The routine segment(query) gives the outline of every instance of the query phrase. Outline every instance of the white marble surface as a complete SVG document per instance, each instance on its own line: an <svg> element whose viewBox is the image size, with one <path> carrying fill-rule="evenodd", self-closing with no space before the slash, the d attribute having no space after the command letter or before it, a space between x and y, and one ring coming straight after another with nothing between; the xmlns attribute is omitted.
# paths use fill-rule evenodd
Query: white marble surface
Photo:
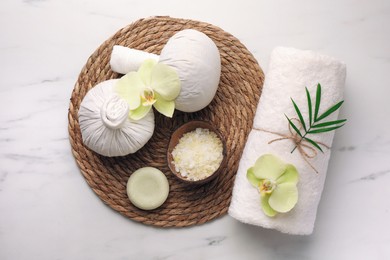
<svg viewBox="0 0 390 260"><path fill-rule="evenodd" d="M189 2L174 0L127 1L61 0L1 0L0 6L0 259L238 259L390 259L390 160L390 89L388 76L390 71L390 2L377 0L283 1L223 1L198 0ZM154 15L167 15L206 21L221 27L241 40L255 56L266 72L270 53L275 46L281 45L314 50L334 56L346 62L348 71L345 93L345 103L340 115L349 119L348 124L337 132L324 192L320 205L314 234L306 237L284 235L275 231L244 225L227 216L202 226L180 229L161 229L145 226L126 219L103 204L83 179L71 153L67 129L67 115L69 98L79 72L90 54L106 39L119 29L139 18Z"/></svg>

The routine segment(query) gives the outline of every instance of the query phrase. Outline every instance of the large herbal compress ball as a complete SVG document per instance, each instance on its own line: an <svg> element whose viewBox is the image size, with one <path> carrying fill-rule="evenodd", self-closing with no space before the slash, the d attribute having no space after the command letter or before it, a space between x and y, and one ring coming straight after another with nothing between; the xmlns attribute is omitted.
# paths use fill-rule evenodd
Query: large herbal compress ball
<svg viewBox="0 0 390 260"><path fill-rule="evenodd" d="M215 96L219 83L221 71L221 63L219 51L214 42L207 36L203 33L192 29L187 29L177 33L169 39L167 43L162 50L159 58L159 62L170 66L177 70L181 83L181 91L175 102L177 109L184 112L194 112L202 109L208 105Z"/></svg>

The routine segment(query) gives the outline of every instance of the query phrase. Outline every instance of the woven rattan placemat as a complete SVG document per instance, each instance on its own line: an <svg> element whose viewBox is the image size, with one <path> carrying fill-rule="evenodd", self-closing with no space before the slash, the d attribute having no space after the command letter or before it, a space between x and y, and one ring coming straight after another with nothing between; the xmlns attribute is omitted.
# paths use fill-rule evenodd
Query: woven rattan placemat
<svg viewBox="0 0 390 260"><path fill-rule="evenodd" d="M226 214L231 198L234 179L242 152L253 122L254 115L261 91L264 78L263 72L252 55L235 37L219 28L207 23L190 20L165 17L154 17L139 20L120 30L100 46L90 57L81 72L72 93L68 117L69 121L69 133L73 154L88 184L103 202L126 217L145 224L163 227L181 227L201 224ZM109 61L113 45L120 45L138 49L158 54L171 36L177 32L188 28L196 29L206 34L216 43L221 55L222 69L220 84L215 98L207 108L195 113L185 113L176 111L172 119L163 116L155 112L156 127L153 137L144 147L134 154L122 157L110 158L99 155L85 147L82 141L77 115L80 103L88 90L98 83L104 80L121 77L110 69ZM171 133L180 125L192 119L199 119L211 121L219 130L226 139L227 149L227 164L221 175L210 183L200 186L193 186L179 182L169 170L166 160L166 151ZM170 184L170 193L166 202L158 209L151 211L143 211L138 209L131 204L126 193L126 184L129 176L137 169L146 166L156 167L166 174Z"/></svg>

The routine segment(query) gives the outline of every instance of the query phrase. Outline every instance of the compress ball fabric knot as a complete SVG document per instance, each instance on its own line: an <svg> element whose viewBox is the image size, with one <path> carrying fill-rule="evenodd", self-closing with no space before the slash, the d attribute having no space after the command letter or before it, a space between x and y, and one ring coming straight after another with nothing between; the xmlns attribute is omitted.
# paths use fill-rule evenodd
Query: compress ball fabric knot
<svg viewBox="0 0 390 260"><path fill-rule="evenodd" d="M106 127L113 129L117 129L121 127L126 120L128 116L129 110L129 106L126 101L121 98L116 94L112 94L103 104L101 108L101 118Z"/></svg>
<svg viewBox="0 0 390 260"><path fill-rule="evenodd" d="M102 155L111 157L116 156L123 156L137 151L147 143L153 134L155 124L152 110L143 118L137 121L133 120L128 117L129 109L127 102L119 97L114 90L114 86L118 79L101 82L91 89L88 92L82 101L78 112L79 122L83 143L92 150Z"/></svg>

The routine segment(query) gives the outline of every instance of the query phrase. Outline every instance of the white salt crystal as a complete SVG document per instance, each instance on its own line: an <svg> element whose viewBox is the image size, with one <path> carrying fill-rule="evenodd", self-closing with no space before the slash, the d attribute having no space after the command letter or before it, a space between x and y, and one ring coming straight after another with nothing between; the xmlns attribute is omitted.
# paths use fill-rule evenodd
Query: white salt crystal
<svg viewBox="0 0 390 260"><path fill-rule="evenodd" d="M175 166L175 170L180 173L184 177L186 177L191 180L200 180L206 178L216 171L221 163L223 158L223 147L222 142L215 133L207 129L197 128L195 130L185 134L180 138L179 142L172 152L173 162Z"/></svg>

